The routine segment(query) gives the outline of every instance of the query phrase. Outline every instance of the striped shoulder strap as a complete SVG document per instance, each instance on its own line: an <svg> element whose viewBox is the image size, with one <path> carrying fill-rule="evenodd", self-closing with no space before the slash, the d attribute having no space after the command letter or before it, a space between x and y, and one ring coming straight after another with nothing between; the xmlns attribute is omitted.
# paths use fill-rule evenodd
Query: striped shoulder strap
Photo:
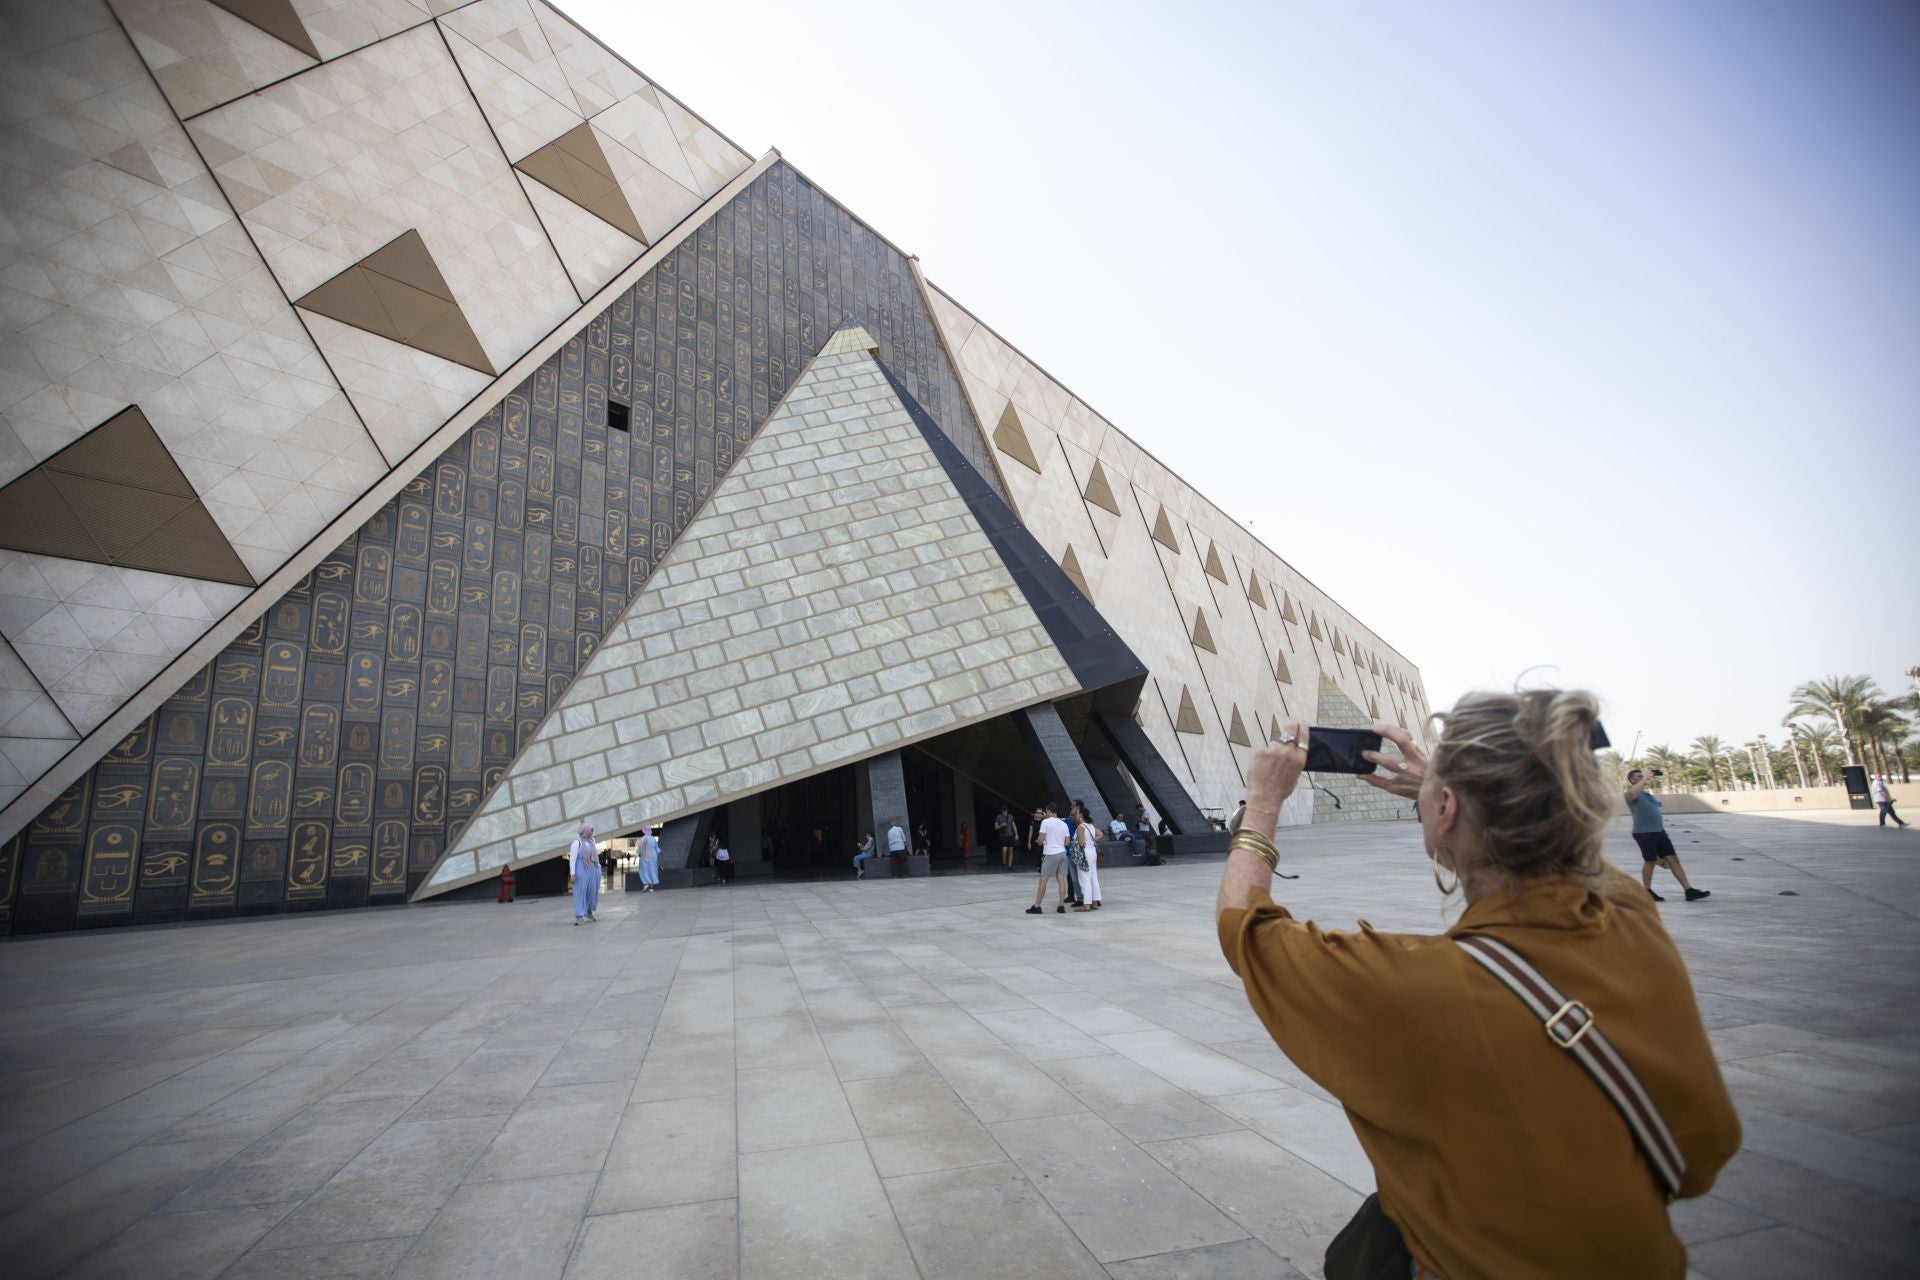
<svg viewBox="0 0 1920 1280"><path fill-rule="evenodd" d="M1685 1158L1676 1140L1643 1086L1597 1025L1591 1011L1580 1001L1568 999L1518 953L1497 940L1482 935L1464 935L1454 939L1468 955L1511 990L1541 1022L1551 1042L1574 1057L1616 1106L1669 1198L1677 1197L1685 1174Z"/></svg>

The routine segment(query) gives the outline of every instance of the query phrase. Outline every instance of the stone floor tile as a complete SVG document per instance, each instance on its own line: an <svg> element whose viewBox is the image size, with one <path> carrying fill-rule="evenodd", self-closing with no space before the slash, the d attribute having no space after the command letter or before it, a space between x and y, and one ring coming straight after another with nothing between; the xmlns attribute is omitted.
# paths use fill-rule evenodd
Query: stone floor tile
<svg viewBox="0 0 1920 1280"><path fill-rule="evenodd" d="M765 1018L737 1018L734 1025L736 1058L741 1066L755 1068L825 1064L828 1055L810 1017L802 1012Z"/></svg>
<svg viewBox="0 0 1920 1280"><path fill-rule="evenodd" d="M114 1156L79 1177L51 1189L0 1220L0 1241L4 1241L9 1280L28 1280L57 1273L160 1206L205 1173L223 1163L246 1144L238 1139L136 1145Z"/></svg>
<svg viewBox="0 0 1920 1280"><path fill-rule="evenodd" d="M1033 1062L1040 1063L1061 1059L1078 1058L1111 1054L1113 1050L1095 1039L1067 1025L1054 1012L1031 1005L1024 1009L976 1012L975 1017L989 1032Z"/></svg>
<svg viewBox="0 0 1920 1280"><path fill-rule="evenodd" d="M1912 1280L1914 1269L1867 1255L1792 1227L1777 1227L1711 1241L1689 1250L1690 1271L1712 1280L1807 1280L1811 1277L1845 1277L1849 1280Z"/></svg>
<svg viewBox="0 0 1920 1280"><path fill-rule="evenodd" d="M445 1194L453 1191L507 1123L505 1115L434 1120L403 1119L390 1126L322 1187L318 1195L336 1194L367 1185L398 1194Z"/></svg>
<svg viewBox="0 0 1920 1280"><path fill-rule="evenodd" d="M845 1026L822 1027L821 1039L836 1072L842 1081L901 1074L928 1067L927 1060L899 1028L890 1021L882 1023L861 1023Z"/></svg>
<svg viewBox="0 0 1920 1280"><path fill-rule="evenodd" d="M450 1187L446 1192L421 1194L394 1189L384 1181L370 1180L359 1184L329 1190L294 1209L256 1246L256 1250L290 1255L320 1255L336 1246L360 1242L412 1238L423 1232L452 1193Z"/></svg>
<svg viewBox="0 0 1920 1280"><path fill-rule="evenodd" d="M924 1280L986 1276L1104 1280L1105 1272L1081 1243L1062 1227L1061 1219L1012 1163L1002 1163L890 1178L886 1184L887 1194Z"/></svg>
<svg viewBox="0 0 1920 1280"><path fill-rule="evenodd" d="M268 1251L256 1247L219 1275L221 1280L382 1280L391 1275L413 1244L412 1236Z"/></svg>
<svg viewBox="0 0 1920 1280"><path fill-rule="evenodd" d="M169 1201L161 1212L180 1212L284 1201L296 1202L313 1194L398 1119L410 1104L402 1097L343 1101L331 1098L307 1108Z"/></svg>
<svg viewBox="0 0 1920 1280"><path fill-rule="evenodd" d="M1200 1097L1223 1094L1252 1092L1275 1086L1280 1082L1227 1056L1170 1030L1105 1035L1098 1041L1176 1085Z"/></svg>
<svg viewBox="0 0 1920 1280"><path fill-rule="evenodd" d="M83 1258L64 1275L74 1280L104 1280L138 1276L142 1280L191 1280L221 1274L293 1208L292 1202L270 1204L250 1204L185 1213L147 1216Z"/></svg>
<svg viewBox="0 0 1920 1280"><path fill-rule="evenodd" d="M947 1050L928 1055L931 1063L980 1121L990 1124L997 1121L1063 1115L1084 1110L1083 1104L1039 1068L1010 1048L996 1047Z"/></svg>
<svg viewBox="0 0 1920 1280"><path fill-rule="evenodd" d="M629 1280L642 1273L681 1280L731 1280L738 1275L738 1237L736 1201L725 1199L588 1217L565 1273L565 1280Z"/></svg>
<svg viewBox="0 0 1920 1280"><path fill-rule="evenodd" d="M787 1280L791 1277L821 1275L906 1277L914 1275L914 1261L862 1142L826 1146L743 1153L740 1160L740 1273L744 1280Z"/></svg>
<svg viewBox="0 0 1920 1280"><path fill-rule="evenodd" d="M589 1211L595 1214L608 1214L694 1202L731 1199L737 1194L735 1104L732 1096L705 1096L629 1104L620 1121Z"/></svg>
<svg viewBox="0 0 1920 1280"><path fill-rule="evenodd" d="M479 1182L600 1171L626 1103L627 1086L616 1081L581 1085L565 1085L535 1090L507 1122L468 1175L468 1181Z"/></svg>
<svg viewBox="0 0 1920 1280"><path fill-rule="evenodd" d="M1016 1120L989 1125L990 1132L1097 1259L1106 1262L1226 1242L1248 1234L1096 1115L1085 1114L1050 1121Z"/></svg>
<svg viewBox="0 0 1920 1280"><path fill-rule="evenodd" d="M738 1139L741 1151L766 1151L784 1147L815 1146L856 1139L861 1136L839 1081L829 1066L823 1065L808 1067L770 1067L737 1071Z"/></svg>
<svg viewBox="0 0 1920 1280"><path fill-rule="evenodd" d="M629 1096L630 1102L655 1101L671 1098L734 1094L734 1040L730 1027L726 1032L681 1036L653 1036Z"/></svg>
<svg viewBox="0 0 1920 1280"><path fill-rule="evenodd" d="M394 1275L409 1280L541 1280L563 1274L595 1182L593 1174L571 1174L554 1177L467 1184L458 1189L405 1256Z"/></svg>
<svg viewBox="0 0 1920 1280"><path fill-rule="evenodd" d="M1259 1240L1250 1238L1220 1244L1108 1263L1105 1268L1112 1280L1245 1280L1246 1276L1290 1280L1305 1276L1319 1277L1318 1262L1312 1271L1300 1272L1276 1256Z"/></svg>
<svg viewBox="0 0 1920 1280"><path fill-rule="evenodd" d="M1209 1102L1218 1110L1360 1192L1375 1190L1372 1167L1340 1108L1293 1088L1277 1088L1256 1093L1210 1097Z"/></svg>
<svg viewBox="0 0 1920 1280"><path fill-rule="evenodd" d="M1262 1240L1275 1254L1297 1270L1310 1275L1320 1263L1328 1240L1351 1218L1363 1200L1360 1193L1254 1133L1241 1131L1144 1144L1142 1148L1225 1214Z"/></svg>
<svg viewBox="0 0 1920 1280"><path fill-rule="evenodd" d="M1042 1064L1049 1075L1133 1141L1144 1142L1240 1129L1239 1122L1118 1053L1101 1057L1065 1059Z"/></svg>

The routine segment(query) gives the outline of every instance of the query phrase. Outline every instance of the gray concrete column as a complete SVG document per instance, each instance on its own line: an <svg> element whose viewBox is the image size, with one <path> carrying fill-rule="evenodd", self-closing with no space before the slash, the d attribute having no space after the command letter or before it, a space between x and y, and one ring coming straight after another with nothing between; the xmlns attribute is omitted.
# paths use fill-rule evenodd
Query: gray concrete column
<svg viewBox="0 0 1920 1280"><path fill-rule="evenodd" d="M890 858L886 833L893 820L897 819L907 839L909 850L912 846L913 821L908 809L903 762L899 751L894 751L868 759L866 770L873 814L877 848L880 858ZM909 855L906 861L908 875L930 875L928 859ZM887 873L891 875L891 863Z"/></svg>
<svg viewBox="0 0 1920 1280"><path fill-rule="evenodd" d="M1041 703L1015 712L1013 718L1046 777L1049 796L1058 804L1063 818L1071 801L1083 800L1090 806L1097 805L1101 798L1099 790L1056 708L1050 703Z"/></svg>
<svg viewBox="0 0 1920 1280"><path fill-rule="evenodd" d="M1112 814L1118 813L1131 824L1133 809L1140 801L1117 761L1083 753L1083 758L1100 792L1100 796L1108 812L1097 816L1101 819L1103 829Z"/></svg>
<svg viewBox="0 0 1920 1280"><path fill-rule="evenodd" d="M1132 776L1145 791L1150 802L1177 834L1194 834L1211 830L1204 816L1140 726L1130 717L1095 711L1094 722L1112 745Z"/></svg>

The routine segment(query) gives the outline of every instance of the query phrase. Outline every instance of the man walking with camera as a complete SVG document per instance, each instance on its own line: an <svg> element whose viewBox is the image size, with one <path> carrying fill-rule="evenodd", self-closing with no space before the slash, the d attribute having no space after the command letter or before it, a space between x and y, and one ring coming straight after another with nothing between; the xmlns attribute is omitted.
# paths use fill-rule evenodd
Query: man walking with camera
<svg viewBox="0 0 1920 1280"><path fill-rule="evenodd" d="M1663 866L1681 883L1687 901L1696 901L1710 896L1710 891L1694 888L1687 879L1669 835L1665 832L1663 815L1659 799L1648 789L1648 778L1644 771L1636 769L1628 773L1625 800L1633 819L1632 833L1643 859L1641 881L1655 901L1666 901L1652 887L1655 865Z"/></svg>

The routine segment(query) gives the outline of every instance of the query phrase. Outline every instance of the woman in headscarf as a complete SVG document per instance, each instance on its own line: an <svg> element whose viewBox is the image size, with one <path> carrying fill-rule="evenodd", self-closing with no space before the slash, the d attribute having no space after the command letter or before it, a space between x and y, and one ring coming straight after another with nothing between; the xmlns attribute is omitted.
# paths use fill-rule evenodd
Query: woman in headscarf
<svg viewBox="0 0 1920 1280"><path fill-rule="evenodd" d="M583 823L569 849L569 885L573 896L576 928L583 920L595 922L601 881L593 826Z"/></svg>
<svg viewBox="0 0 1920 1280"><path fill-rule="evenodd" d="M637 863L642 892L653 892L659 883L658 869L659 843L650 826L643 826L641 836L637 846Z"/></svg>

